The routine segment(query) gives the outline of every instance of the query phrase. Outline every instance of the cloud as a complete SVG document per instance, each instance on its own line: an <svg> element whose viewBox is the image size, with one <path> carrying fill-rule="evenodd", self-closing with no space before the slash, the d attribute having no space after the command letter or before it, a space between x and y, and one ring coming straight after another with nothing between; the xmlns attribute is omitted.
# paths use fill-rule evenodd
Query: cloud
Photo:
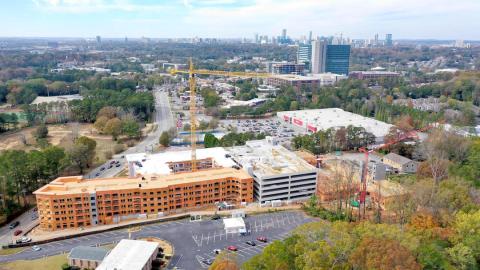
<svg viewBox="0 0 480 270"><path fill-rule="evenodd" d="M166 6L158 4L141 4L132 2L129 0L32 0L37 7L47 11L73 13L81 13L104 12L113 11L136 12L152 12L164 10Z"/></svg>
<svg viewBox="0 0 480 270"><path fill-rule="evenodd" d="M211 32L226 32L231 29L230 33L240 32L244 33L250 29L250 33L258 31L263 31L267 33L278 33L281 28L287 28L296 34L312 30L317 33L333 34L332 32L348 31L352 33L361 33L366 27L370 31L375 28L380 29L385 28L390 25L409 27L414 22L421 28L426 30L427 25L441 25L445 23L444 16L457 16L458 20L447 22L451 25L469 25L465 23L480 10L480 0L457 0L454 5L450 0L315 0L257 0L248 5L240 6L236 8L226 8L222 6L198 6L190 11L189 15L184 17L184 22L199 28L211 27L216 29Z"/></svg>

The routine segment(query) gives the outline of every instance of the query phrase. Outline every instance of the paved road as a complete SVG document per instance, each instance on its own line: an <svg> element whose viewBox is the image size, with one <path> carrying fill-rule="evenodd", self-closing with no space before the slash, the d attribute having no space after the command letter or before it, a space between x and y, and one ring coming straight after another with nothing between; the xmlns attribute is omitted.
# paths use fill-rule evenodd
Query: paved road
<svg viewBox="0 0 480 270"><path fill-rule="evenodd" d="M159 87L154 90L155 102L155 110L154 121L157 126L156 130L150 133L139 143L135 146L128 149L117 156L117 158L110 160L98 167L84 177L90 178L94 178L97 173L100 174L96 177L112 177L116 175L125 168L125 158L121 157L127 154L149 152L157 143L162 132L167 130L174 126L174 122L170 106L168 94L168 89L175 86L166 84ZM12 230L8 228L8 224L0 228L0 245L4 245L10 243L17 238L13 236L14 231L19 229L25 231L36 223L38 220L32 220L32 210L23 214L12 222L16 221L20 221L20 226ZM109 170L108 166L112 160L119 160L121 165L117 168L114 164ZM106 168L102 171L100 168Z"/></svg>
<svg viewBox="0 0 480 270"><path fill-rule="evenodd" d="M30 229L38 223L38 217L37 213L32 210L34 209L31 209L15 219L15 220L5 225L0 228L0 245L6 245L15 241L16 239L21 237L21 235L19 236L14 236L13 233L17 230L21 230L25 232ZM20 223L17 227L13 229L9 229L9 224L13 223L15 221L19 221ZM31 217L36 217L34 218Z"/></svg>
<svg viewBox="0 0 480 270"><path fill-rule="evenodd" d="M245 244L245 241L254 240L259 236L267 237L269 242L287 237L289 232L298 226L314 220L297 211L288 211L284 212L269 213L246 217L247 230L251 230L251 235L243 236L236 234L225 234L222 220L213 221L209 220L197 222L191 222L187 220L171 221L142 226L140 231L132 233L132 238L156 237L167 240L173 244L175 252L168 269L174 268L190 270L208 268L201 260L205 259L214 258L213 249L224 249L232 244L238 247L237 255L240 262L243 262L262 251L267 244L256 241L257 246L253 247ZM28 248L19 253L0 257L0 262L6 262L18 260L29 260L71 251L72 247L101 245L119 241L128 237L126 229L101 233L39 245L42 249L38 252Z"/></svg>
<svg viewBox="0 0 480 270"><path fill-rule="evenodd" d="M112 177L116 175L125 168L125 163L126 161L124 157L127 154L140 153L144 153L152 150L158 143L161 133L168 130L172 127L174 127L174 122L172 113L170 108L170 104L168 94L168 89L174 86L166 84L154 89L155 103L155 109L154 122L157 128L146 136L140 143L115 156L114 158L99 166L86 175L87 178L95 178ZM114 165L108 170L111 161L120 161L121 166L117 167ZM104 167L104 171L100 169Z"/></svg>

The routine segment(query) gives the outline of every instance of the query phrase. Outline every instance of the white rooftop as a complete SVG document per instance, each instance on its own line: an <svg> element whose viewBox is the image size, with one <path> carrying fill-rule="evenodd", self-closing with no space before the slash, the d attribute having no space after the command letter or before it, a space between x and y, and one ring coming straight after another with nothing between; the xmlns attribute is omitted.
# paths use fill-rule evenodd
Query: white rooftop
<svg viewBox="0 0 480 270"><path fill-rule="evenodd" d="M242 165L243 169L247 171L250 175L254 174L255 176L260 178L282 174L290 174L308 172L312 172L316 170L316 168L295 154L284 147L276 143L273 138L267 136L267 139L259 140L247 141L245 145L227 148L233 159Z"/></svg>
<svg viewBox="0 0 480 270"><path fill-rule="evenodd" d="M84 98L82 96L78 94L73 94L75 95L70 95L50 96L47 97L43 96L37 96L33 102L30 104L37 104L55 102L67 102L73 100L80 100Z"/></svg>
<svg viewBox="0 0 480 270"><path fill-rule="evenodd" d="M393 125L370 118L342 110L338 108L330 108L326 109L317 109L307 110L289 111L277 112L277 116L283 121L286 121L286 118L292 118L292 122L293 124L306 129L310 126L319 130L326 130L330 128L335 128L346 127L350 125L358 127L363 127L367 131L374 134L377 137L383 137L388 134L389 130Z"/></svg>
<svg viewBox="0 0 480 270"><path fill-rule="evenodd" d="M184 150L182 151L172 151L154 154L147 154L143 153L126 155L127 162L138 162L142 164L142 167L134 164L135 173L145 175L150 174L167 175L172 173L172 172L168 165L168 162L172 162L191 161L191 150ZM231 167L235 165L234 161L226 156L228 153L224 148L220 147L213 148L197 149L196 154L197 159L201 159L212 158L217 166L224 167Z"/></svg>
<svg viewBox="0 0 480 270"><path fill-rule="evenodd" d="M226 230L230 229L239 228L243 228L245 227L245 223L243 219L244 218L238 217L234 218L227 218L223 219L224 226Z"/></svg>
<svg viewBox="0 0 480 270"><path fill-rule="evenodd" d="M158 243L136 240L132 240L124 239L119 242L111 252L106 256L102 262L95 270L110 270L114 269L119 270L142 270L149 261L150 257L155 253L158 247Z"/></svg>

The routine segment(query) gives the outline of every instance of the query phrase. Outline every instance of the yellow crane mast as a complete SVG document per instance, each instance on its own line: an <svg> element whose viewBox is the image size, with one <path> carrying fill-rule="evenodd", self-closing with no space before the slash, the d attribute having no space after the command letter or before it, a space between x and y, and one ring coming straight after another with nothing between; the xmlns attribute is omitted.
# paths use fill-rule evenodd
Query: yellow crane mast
<svg viewBox="0 0 480 270"><path fill-rule="evenodd" d="M197 171L196 145L196 80L195 75L207 75L227 77L248 77L267 78L273 76L268 73L244 72L234 72L214 70L196 69L194 67L192 59L190 57L189 62L189 69L185 70L171 69L170 72L172 74L189 74L190 100L190 129L191 151L191 159L192 171Z"/></svg>

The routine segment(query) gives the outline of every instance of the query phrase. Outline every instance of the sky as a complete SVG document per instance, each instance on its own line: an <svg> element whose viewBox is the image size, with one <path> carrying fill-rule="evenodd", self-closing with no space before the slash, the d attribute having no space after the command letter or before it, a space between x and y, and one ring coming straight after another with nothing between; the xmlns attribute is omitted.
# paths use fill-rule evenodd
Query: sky
<svg viewBox="0 0 480 270"><path fill-rule="evenodd" d="M480 0L0 0L0 37L94 37L99 35L105 38L114 37L186 38L195 37L228 38L253 37L256 32L262 35L277 36L281 34L282 29L286 29L289 36L296 38L307 34L311 30L315 36L341 35L353 38L372 38L377 32L382 39L386 33L392 33L395 39L449 39L480 40Z"/></svg>

